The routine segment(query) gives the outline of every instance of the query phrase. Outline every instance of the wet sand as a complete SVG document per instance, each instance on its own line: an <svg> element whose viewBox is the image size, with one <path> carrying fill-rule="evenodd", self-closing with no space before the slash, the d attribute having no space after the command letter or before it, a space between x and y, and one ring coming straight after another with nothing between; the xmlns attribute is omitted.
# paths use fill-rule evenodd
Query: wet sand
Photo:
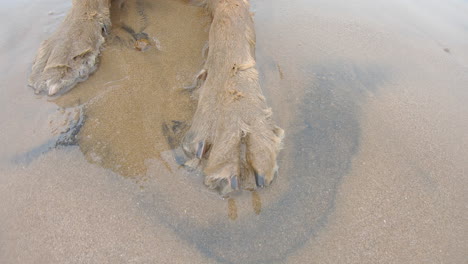
<svg viewBox="0 0 468 264"><path fill-rule="evenodd" d="M189 84L203 63L202 51L208 36L209 18L204 10L181 1L161 0L130 1L125 10L113 10L113 28L101 57L99 71L59 99L37 96L25 85L38 44L57 27L71 5L66 1L2 1L0 31L6 37L1 41L0 110L0 251L0 263L465 263L468 258L468 105L468 48L468 3L461 1L355 1L349 2L296 0L286 5L280 1L252 0L257 32L257 60L263 88L279 125L286 130L285 148L281 151L279 176L271 187L254 192L245 191L229 199L223 199L203 186L202 174L181 167L178 143L194 112L197 103L183 87ZM56 144L74 116L82 116L84 121L71 144ZM144 52L135 49L134 40L125 28L147 33L154 45Z"/></svg>

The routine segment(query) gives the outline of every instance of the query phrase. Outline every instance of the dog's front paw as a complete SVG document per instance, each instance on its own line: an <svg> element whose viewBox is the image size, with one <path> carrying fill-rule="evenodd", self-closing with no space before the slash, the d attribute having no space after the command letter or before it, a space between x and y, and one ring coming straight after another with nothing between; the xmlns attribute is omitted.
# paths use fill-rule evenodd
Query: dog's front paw
<svg viewBox="0 0 468 264"><path fill-rule="evenodd" d="M205 183L209 188L218 190L221 194L225 195L237 190L268 186L273 180L278 169L276 160L283 136L283 130L275 125L271 118L271 111L267 106L257 81L257 71L252 68L246 71L240 72L235 76L223 87L216 86L217 80L208 78L202 89L198 105L191 128L185 137L183 145L185 151L193 157L190 164L201 164L205 177ZM253 186L248 184L253 182Z"/></svg>
<svg viewBox="0 0 468 264"><path fill-rule="evenodd" d="M110 21L106 16L102 17L97 13L86 13L78 18L73 11L68 16L56 32L47 40L42 43L32 67L32 72L29 79L29 85L38 93L45 92L49 95L54 95L60 92L64 92L71 88L78 82L86 80L96 69L97 59L100 52L100 48L104 42L104 36L110 26Z"/></svg>

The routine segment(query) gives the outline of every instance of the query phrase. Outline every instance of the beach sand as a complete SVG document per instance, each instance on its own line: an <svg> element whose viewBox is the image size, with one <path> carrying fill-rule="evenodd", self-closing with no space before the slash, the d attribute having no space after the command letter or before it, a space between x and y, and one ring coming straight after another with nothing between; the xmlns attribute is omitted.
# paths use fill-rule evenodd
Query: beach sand
<svg viewBox="0 0 468 264"><path fill-rule="evenodd" d="M257 34L257 62L263 89L277 122L287 133L279 160L279 175L272 186L254 192L244 191L226 200L203 186L203 175L180 166L178 142L191 121L197 103L185 88L202 67L204 47L208 38L210 17L202 8L172 0L130 0L123 10L112 7L113 27L103 50L98 71L65 95L54 98L35 95L26 83L37 47L60 25L72 1L6 1L1 1L0 84L0 263L403 263L466 263L468 256L468 32L468 2L455 0L439 1L308 1L252 0ZM75 140L69 144L57 144L61 134L78 116L84 120ZM134 40L124 27L148 34L152 44L145 52L135 49Z"/></svg>

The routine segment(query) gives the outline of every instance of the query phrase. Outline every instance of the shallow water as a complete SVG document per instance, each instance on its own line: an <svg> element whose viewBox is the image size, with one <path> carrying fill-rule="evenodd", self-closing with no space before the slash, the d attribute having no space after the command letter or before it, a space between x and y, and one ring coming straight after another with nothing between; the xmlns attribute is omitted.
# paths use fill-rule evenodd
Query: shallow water
<svg viewBox="0 0 468 264"><path fill-rule="evenodd" d="M203 63L202 51L208 37L209 18L203 10L180 1L162 0L130 1L126 9L113 12L113 28L101 57L99 71L60 98L36 97L26 83L32 59L40 43L57 27L71 5L66 1L40 1L0 1L1 33L5 36L1 42L0 150L0 259L2 263L358 263L465 263L468 256L467 196L468 178L468 90L468 3L461 1L307 1L252 0L257 32L257 59L263 88L279 125L286 130L285 146L280 156L280 175L271 187L254 192L245 192L225 200L202 186L202 176L179 166L178 143L194 112L196 103L183 87L189 84ZM124 28L147 33L154 45L144 52L135 49L132 37ZM64 143L60 136L80 116L84 121L75 139Z"/></svg>

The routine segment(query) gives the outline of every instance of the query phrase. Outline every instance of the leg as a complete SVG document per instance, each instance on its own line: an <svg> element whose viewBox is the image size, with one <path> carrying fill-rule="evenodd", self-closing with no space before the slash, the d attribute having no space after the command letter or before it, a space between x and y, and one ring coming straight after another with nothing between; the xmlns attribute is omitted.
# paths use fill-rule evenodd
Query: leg
<svg viewBox="0 0 468 264"><path fill-rule="evenodd" d="M256 186L261 187L269 185L273 179L277 169L276 160L283 134L283 130L276 126L271 119L271 111L267 105L258 82L258 73L255 67L254 51L255 47L255 37L253 21L249 12L249 4L247 0L208 0L208 8L212 12L213 20L209 35L209 49L204 71L206 79L200 89L198 105L191 128L184 140L184 149L204 165L205 183L209 188L218 189L223 195L239 188L239 180L248 181L248 177L255 177Z"/></svg>
<svg viewBox="0 0 468 264"><path fill-rule="evenodd" d="M29 85L33 87L37 93L44 91L51 95L71 89L78 82L85 80L96 68L96 59L100 52L100 48L104 42L104 36L111 24L109 10L111 0L73 0L73 6L63 22L55 33L47 40L42 43L32 67L32 72L29 81Z"/></svg>

